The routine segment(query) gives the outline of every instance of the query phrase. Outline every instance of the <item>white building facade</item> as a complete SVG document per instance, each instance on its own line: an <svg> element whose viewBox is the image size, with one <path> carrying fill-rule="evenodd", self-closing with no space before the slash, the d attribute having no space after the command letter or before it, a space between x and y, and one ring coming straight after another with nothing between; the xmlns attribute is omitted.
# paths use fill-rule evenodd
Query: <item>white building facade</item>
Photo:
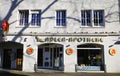
<svg viewBox="0 0 120 76"><path fill-rule="evenodd" d="M84 72L93 71L114 72L114 73L119 72L120 72L120 63L120 58L119 60L120 54L120 35L119 4L119 0L83 0L0 0L0 14L1 26L2 28L3 21L7 19L9 26L9 31L4 34L4 35L5 36L1 35L0 50L0 67L4 69L15 69L30 72L34 72L37 70L51 69L54 70L66 72L79 72L86 71Z"/></svg>

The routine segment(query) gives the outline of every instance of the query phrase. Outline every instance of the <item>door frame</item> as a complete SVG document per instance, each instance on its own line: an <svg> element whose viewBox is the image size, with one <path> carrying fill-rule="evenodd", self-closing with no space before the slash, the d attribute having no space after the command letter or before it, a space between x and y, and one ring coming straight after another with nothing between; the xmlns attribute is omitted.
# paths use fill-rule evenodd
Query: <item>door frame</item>
<svg viewBox="0 0 120 76"><path fill-rule="evenodd" d="M43 51L43 58L42 59L43 59L43 61L41 66L39 65L39 57L38 58L37 60L38 60L38 62L37 62L39 66L38 66L38 69L42 68L41 69L44 69L45 68L45 69L56 69L56 70L61 70L62 69L63 70L63 65L60 65L63 64L64 61L63 61L64 55L63 54L64 54L63 49L64 48L63 45L60 44L52 44L50 43L50 44L43 44L38 46L38 49L42 49L38 51L38 56L39 56L39 53L42 53L40 51ZM48 48L50 53L49 54L49 58L51 59L51 63L49 62L50 65L48 67L45 67L45 64L44 64L45 61L44 61L45 58L44 58L45 56L44 56L45 48L47 47ZM59 53L59 57L61 57L61 60L59 59L59 61L58 63L59 65L57 69L55 65L55 58L54 58L55 49L56 49L56 51L59 51L58 53ZM50 54L51 54L51 58L50 58ZM60 64L60 61L61 61L61 64ZM57 49L59 49L57 50ZM62 49L61 48L62 48ZM62 56L62 57L61 56ZM41 63L40 64L41 64Z"/></svg>

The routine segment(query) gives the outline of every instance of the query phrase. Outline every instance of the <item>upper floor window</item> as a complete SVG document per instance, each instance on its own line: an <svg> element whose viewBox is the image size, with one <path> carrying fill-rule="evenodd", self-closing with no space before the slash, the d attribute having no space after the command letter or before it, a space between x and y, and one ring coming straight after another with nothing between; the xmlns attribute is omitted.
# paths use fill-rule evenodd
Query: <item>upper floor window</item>
<svg viewBox="0 0 120 76"><path fill-rule="evenodd" d="M102 10L94 10L94 26L104 26L104 11Z"/></svg>
<svg viewBox="0 0 120 76"><path fill-rule="evenodd" d="M87 10L82 10L81 13L81 25L84 26L96 27L100 27L104 26L104 10L93 10L95 11ZM92 21L93 21L93 22L92 23Z"/></svg>
<svg viewBox="0 0 120 76"><path fill-rule="evenodd" d="M81 13L81 20L82 26L91 26L92 22L91 11L92 10L82 10Z"/></svg>
<svg viewBox="0 0 120 76"><path fill-rule="evenodd" d="M31 17L32 15L31 20L31 25L34 26L32 25L36 26L34 25L39 26L40 26L41 22L41 11L37 10L33 10L31 13Z"/></svg>
<svg viewBox="0 0 120 76"><path fill-rule="evenodd" d="M21 10L20 12L19 10L20 19L19 20L19 24L22 25L28 25L29 17L29 11L27 10Z"/></svg>
<svg viewBox="0 0 120 76"><path fill-rule="evenodd" d="M30 10L32 11L26 10L20 10L19 13L20 16L18 17L20 17L19 22L20 25L29 26L27 25L32 26L40 26L41 24L41 11L39 10Z"/></svg>
<svg viewBox="0 0 120 76"><path fill-rule="evenodd" d="M66 10L60 10L56 11L56 25L59 26L66 26Z"/></svg>

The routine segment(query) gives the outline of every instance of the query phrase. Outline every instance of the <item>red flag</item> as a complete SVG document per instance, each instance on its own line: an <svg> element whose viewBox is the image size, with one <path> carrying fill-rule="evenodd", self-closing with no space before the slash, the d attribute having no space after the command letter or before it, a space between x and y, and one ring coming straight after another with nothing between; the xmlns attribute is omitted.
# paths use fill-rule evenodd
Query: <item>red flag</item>
<svg viewBox="0 0 120 76"><path fill-rule="evenodd" d="M2 30L4 31L8 31L9 29L9 25L7 20L4 20L2 23Z"/></svg>

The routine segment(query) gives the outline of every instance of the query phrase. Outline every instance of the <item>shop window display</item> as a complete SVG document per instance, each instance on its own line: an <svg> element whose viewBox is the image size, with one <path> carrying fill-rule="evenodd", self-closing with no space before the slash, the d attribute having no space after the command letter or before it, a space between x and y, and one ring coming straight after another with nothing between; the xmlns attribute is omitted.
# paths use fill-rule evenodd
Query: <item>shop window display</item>
<svg viewBox="0 0 120 76"><path fill-rule="evenodd" d="M104 64L103 53L102 49L98 49L98 47L101 48L102 47L96 46L97 48L95 48L95 45L91 45L91 46L89 46L87 45L87 46L85 45L83 46L83 45L82 46L79 46L79 48L82 48L77 50L77 64L78 66L88 66L92 68L92 67L99 67L100 70L103 70L103 64ZM85 48L85 46L87 47ZM84 49L82 49L83 47ZM88 48L89 47L89 48ZM88 67L87 67L88 68ZM86 70L87 70L87 69ZM89 70L89 69L88 70Z"/></svg>

